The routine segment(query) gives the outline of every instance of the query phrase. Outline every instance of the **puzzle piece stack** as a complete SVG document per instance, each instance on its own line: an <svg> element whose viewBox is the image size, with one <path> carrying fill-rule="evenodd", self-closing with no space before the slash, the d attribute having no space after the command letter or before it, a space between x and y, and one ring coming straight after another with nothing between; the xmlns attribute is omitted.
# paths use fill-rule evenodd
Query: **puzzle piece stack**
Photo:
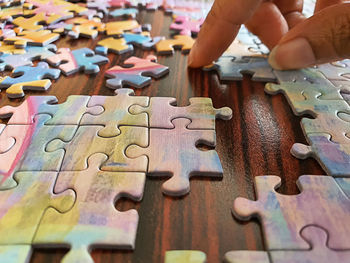
<svg viewBox="0 0 350 263"><path fill-rule="evenodd" d="M20 262L20 258L30 258L31 246L65 246L69 244L71 249L65 257L63 262L94 262L88 252L94 246L119 249L125 248L134 249L139 216L135 210L120 212L114 208L115 202L121 197L126 197L139 202L142 198L146 176L171 176L162 186L163 194L180 197L190 191L189 178L195 176L222 177L222 166L215 150L202 150L198 148L198 143L212 147L216 145L215 118L230 119L232 115L232 110L226 107L218 109L214 109L210 98L190 98L190 106L182 107L173 106L176 100L168 97L150 97L134 96L132 89L118 89L115 96L70 96L63 104L56 104L57 100L54 96L30 96L18 107L7 106L0 108L0 118L9 118L8 125L0 125L0 173L1 177L0 194L1 203L0 230L0 255L1 259L15 254L5 262Z"/></svg>

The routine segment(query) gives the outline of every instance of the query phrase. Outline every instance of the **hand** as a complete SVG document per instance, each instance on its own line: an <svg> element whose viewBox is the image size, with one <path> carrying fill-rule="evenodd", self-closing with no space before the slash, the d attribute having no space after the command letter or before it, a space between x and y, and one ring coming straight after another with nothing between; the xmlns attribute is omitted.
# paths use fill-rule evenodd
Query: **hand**
<svg viewBox="0 0 350 263"><path fill-rule="evenodd" d="M269 62L274 69L296 69L333 61L350 58L350 1L334 0L318 0L316 6L314 15L307 19L302 15L303 0L273 0L269 1L257 0L216 0L200 30L198 37L190 53L188 60L189 67L200 67L210 64L220 56L232 42L238 33L241 24L245 24L248 29L259 37L264 44L270 48Z"/></svg>

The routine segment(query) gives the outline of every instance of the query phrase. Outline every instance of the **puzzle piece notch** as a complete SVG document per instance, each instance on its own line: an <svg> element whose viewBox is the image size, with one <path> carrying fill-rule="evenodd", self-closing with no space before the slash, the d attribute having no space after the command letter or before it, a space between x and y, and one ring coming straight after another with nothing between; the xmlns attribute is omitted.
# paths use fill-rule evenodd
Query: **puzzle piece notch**
<svg viewBox="0 0 350 263"><path fill-rule="evenodd" d="M175 125L175 129L150 129L150 140L147 148L142 148L136 145L130 145L126 150L126 155L131 158L134 158L146 155L149 161L148 170L148 175L153 176L172 176L162 185L162 190L164 194L172 196L182 196L188 193L190 190L189 178L195 175L214 177L222 177L222 167L218 156L215 150L202 151L197 148L198 143L204 144L210 146L215 146L215 131L211 130L189 130L185 128L190 122L190 120L181 118L183 119L175 119L171 122ZM164 149L160 154L159 149Z"/></svg>
<svg viewBox="0 0 350 263"><path fill-rule="evenodd" d="M127 197L135 201L140 201L143 195L145 180L145 173L127 173L105 172L101 171L100 167L109 157L104 154L98 153L89 157L88 162L88 169L81 171L75 171L60 172L55 188L55 192L60 192L71 188L76 190L76 201L72 209L63 215L52 209L48 209L44 215L34 239L34 244L52 244L57 245L70 244L71 249L67 255L63 259L64 262L93 262L89 252L90 248L94 246L110 248L124 248L133 249L134 247L138 222L138 215L137 211L133 209L123 212L116 210L114 206L116 201L121 197ZM81 238L81 233L84 233L84 238Z"/></svg>
<svg viewBox="0 0 350 263"><path fill-rule="evenodd" d="M82 119L80 125L103 125L106 127L99 131L98 135L102 137L111 137L116 136L120 133L119 126L125 125L132 126L139 126L148 127L148 117L146 113L137 115L133 115L129 113L129 109L131 105L138 104L138 105L147 106L149 102L149 97L137 96L133 96L135 92L131 89L119 89L115 91L116 96L92 96L88 104L88 107L96 107L103 106L104 110L102 114L94 116L90 114L85 114Z"/></svg>
<svg viewBox="0 0 350 263"><path fill-rule="evenodd" d="M98 115L103 113L104 109L102 106L88 106L90 96L74 95L70 95L64 103L57 104L58 99L54 96L29 96L19 107L5 106L0 109L0 118L10 118L7 124L16 124L29 125L34 123L35 116L42 114L47 114L51 116L49 120L45 122L45 125L79 125L81 119L84 114L88 113L92 116Z"/></svg>
<svg viewBox="0 0 350 263"><path fill-rule="evenodd" d="M67 76L75 73L79 71L84 71L85 74L89 74L98 73L100 70L98 65L104 64L109 62L108 58L100 55L96 55L91 49L87 48L82 48L71 51L69 48L60 48L56 55L47 58L47 61L54 66L58 66L61 71Z"/></svg>
<svg viewBox="0 0 350 263"><path fill-rule="evenodd" d="M127 67L115 66L109 69L105 72L105 76L111 78L107 80L106 84L109 88L113 89L122 88L126 84L136 88L142 88L150 84L152 77L157 79L160 78L169 72L169 67L155 63L157 57L150 55L143 59L136 57L131 57L124 61L124 65L134 65L131 67Z"/></svg>
<svg viewBox="0 0 350 263"><path fill-rule="evenodd" d="M232 211L236 218L243 220L248 220L253 217L257 217L262 224L265 242L267 250L279 250L302 249L306 250L310 249L310 245L302 239L299 233L305 225L317 225L328 230L329 234L329 238L328 247L336 249L349 249L350 243L347 237L350 231L349 226L344 223L350 214L350 201L343 191L332 177L325 176L303 175L297 180L297 185L301 192L300 194L291 196L279 194L274 190L281 185L281 179L276 176L259 176L255 177L255 189L257 197L257 201L253 201L240 197L235 199ZM299 214L294 212L299 210ZM342 217L342 221L337 219Z"/></svg>
<svg viewBox="0 0 350 263"><path fill-rule="evenodd" d="M159 41L155 46L157 53L166 55L167 54L172 54L174 53L174 49L181 49L183 54L184 53L188 53L192 47L194 43L194 39L189 36L183 35L176 35L175 34L174 39L164 39Z"/></svg>
<svg viewBox="0 0 350 263"><path fill-rule="evenodd" d="M193 33L193 35L197 35L199 32L200 28L204 21L204 19L200 19L196 20L189 18L191 17L185 16L177 16L174 21L170 26L170 29L177 31L181 35L186 35L191 36Z"/></svg>
<svg viewBox="0 0 350 263"><path fill-rule="evenodd" d="M148 107L143 107L139 105L132 105L129 110L131 114L139 114L144 112L148 114L149 118L149 124L151 128L165 128L170 129L175 128L171 120L178 118L186 118L191 120L191 123L185 128L192 129L211 129L215 130L215 119L219 118L224 120L228 120L232 118L232 110L227 107L217 109L213 107L212 100L209 98L194 97L189 99L190 105L185 107L180 107L174 106L176 103L176 99L167 97L154 97L150 99L150 103Z"/></svg>

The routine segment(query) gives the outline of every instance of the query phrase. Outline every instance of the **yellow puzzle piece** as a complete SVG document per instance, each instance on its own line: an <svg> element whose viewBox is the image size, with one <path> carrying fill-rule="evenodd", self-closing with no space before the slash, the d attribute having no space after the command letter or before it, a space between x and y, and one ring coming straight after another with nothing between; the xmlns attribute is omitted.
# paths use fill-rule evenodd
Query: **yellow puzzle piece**
<svg viewBox="0 0 350 263"><path fill-rule="evenodd" d="M110 36L116 36L120 35L124 33L124 31L129 31L137 28L141 26L139 24L137 21L133 20L129 20L125 21L120 21L110 22L106 23L106 34Z"/></svg>
<svg viewBox="0 0 350 263"><path fill-rule="evenodd" d="M120 54L128 52L133 50L133 48L132 46L127 44L124 38L118 38L118 39L111 37L109 37L98 42L97 44L96 53L107 54L108 51L114 53Z"/></svg>
<svg viewBox="0 0 350 263"><path fill-rule="evenodd" d="M20 33L15 37L6 38L4 41L7 44L14 44L16 48L22 48L27 46L27 44L31 45L35 45L44 46L53 42L57 40L60 36L59 34L55 33L51 33L51 31L49 30L40 30L42 31L37 31L33 32L29 31L25 31Z"/></svg>
<svg viewBox="0 0 350 263"><path fill-rule="evenodd" d="M174 48L182 47L181 48L182 52L185 53L189 52L192 47L194 43L194 39L192 37L184 35L176 35L175 34L174 39L170 39L160 40L156 45L156 47L157 53L162 54L171 54L174 52Z"/></svg>
<svg viewBox="0 0 350 263"><path fill-rule="evenodd" d="M17 48L12 44L7 44L1 41L0 42L0 51L1 53L10 54L22 54L26 53L25 49L21 48Z"/></svg>
<svg viewBox="0 0 350 263"><path fill-rule="evenodd" d="M23 97L24 95L24 90L30 89L31 90L45 91L46 90L51 86L51 81L48 79L45 79L41 80L26 82L17 83L12 85L8 88L6 90L8 97L12 98L16 98Z"/></svg>

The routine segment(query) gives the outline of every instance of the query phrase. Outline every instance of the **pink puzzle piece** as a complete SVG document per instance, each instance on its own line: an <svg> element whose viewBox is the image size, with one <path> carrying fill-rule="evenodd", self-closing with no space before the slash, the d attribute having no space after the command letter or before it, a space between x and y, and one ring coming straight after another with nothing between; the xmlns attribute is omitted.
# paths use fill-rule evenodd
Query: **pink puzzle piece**
<svg viewBox="0 0 350 263"><path fill-rule="evenodd" d="M147 156L149 161L148 172L149 176L171 176L171 178L162 185L163 193L173 196L181 196L187 194L190 190L189 178L195 175L199 176L222 177L222 167L218 156L215 150L201 151L196 146L198 142L210 146L215 146L215 130L189 130L185 128L191 121L187 119L175 119L173 122L175 129L150 129L150 139L148 148L144 148L134 145L129 146L126 150L126 155L131 158L135 158L143 155Z"/></svg>
<svg viewBox="0 0 350 263"><path fill-rule="evenodd" d="M187 35L191 36L193 33L193 35L197 35L199 32L201 26L204 21L204 19L202 19L194 20L186 16L178 16L170 26L170 29L177 31L179 31L180 35Z"/></svg>

